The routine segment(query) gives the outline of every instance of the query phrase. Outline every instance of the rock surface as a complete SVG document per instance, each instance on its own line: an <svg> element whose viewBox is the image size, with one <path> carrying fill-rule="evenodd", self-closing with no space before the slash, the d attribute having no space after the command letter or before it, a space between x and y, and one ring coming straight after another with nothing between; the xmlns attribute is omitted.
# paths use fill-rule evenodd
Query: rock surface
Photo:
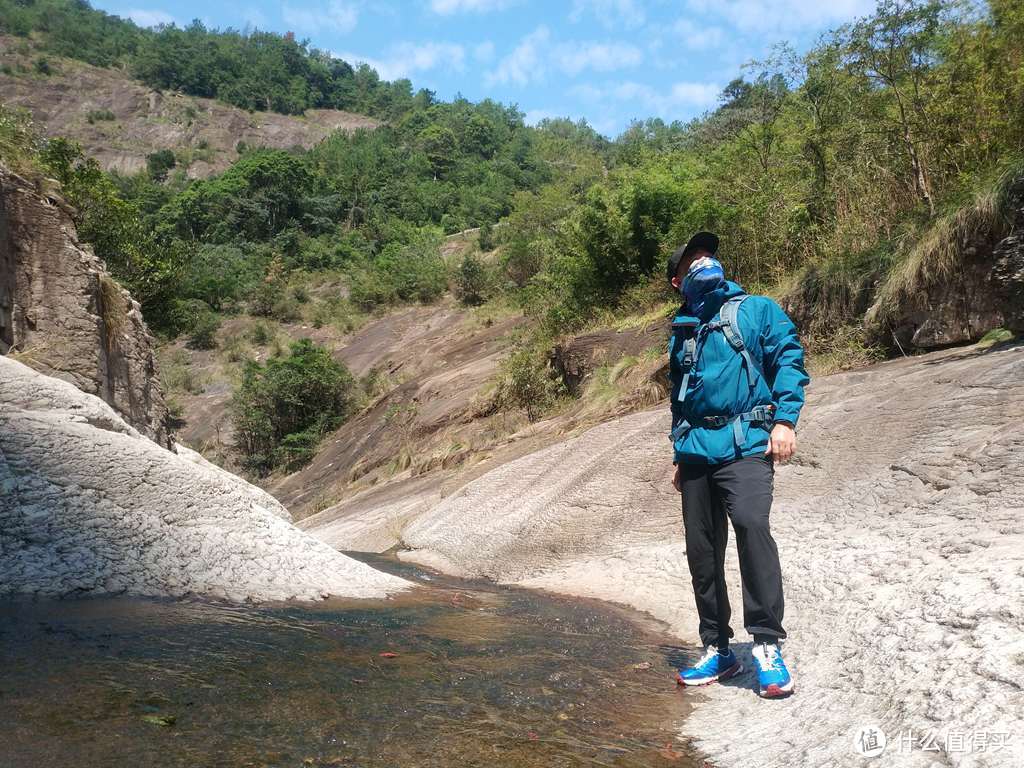
<svg viewBox="0 0 1024 768"><path fill-rule="evenodd" d="M760 701L749 672L730 684L706 689L683 731L720 766L860 766L864 759L852 749L858 727L879 725L891 741L877 765L1019 766L1024 762L1024 573L1024 345L948 350L814 381L801 427L798 461L777 469L772 528L780 547L786 590L786 655L797 681L797 695L781 702ZM613 421L489 472L425 512L402 521L401 537L413 550L403 556L452 572L632 604L667 622L683 637L696 644L696 619L685 554L678 495L670 488L669 414L664 407ZM735 549L730 541L727 572L741 658L750 670L749 645L741 624ZM358 517L330 521L325 530L340 547L361 535ZM934 734L941 755L898 741L912 731L915 739ZM980 732L990 741L987 751L957 749L957 740ZM371 509L364 527L373 531L381 524ZM1008 734L1006 746L991 748L998 734Z"/></svg>
<svg viewBox="0 0 1024 768"><path fill-rule="evenodd" d="M994 245L990 241L969 245L955 273L947 279L932 284L910 296L892 319L883 319L877 304L870 307L864 319L870 341L883 347L892 348L895 341L904 351L933 349L980 340L989 331L1004 325L1008 319L999 284L993 277Z"/></svg>
<svg viewBox="0 0 1024 768"><path fill-rule="evenodd" d="M1011 224L1011 233L994 248L992 277L997 287L997 295L1002 307L1006 320L1006 326L1015 333L1024 333L1024 179L1011 192L1012 205Z"/></svg>
<svg viewBox="0 0 1024 768"><path fill-rule="evenodd" d="M33 183L0 167L0 354L16 354L21 361L42 372L66 380L87 393L97 395L118 410L133 427L164 445L168 445L167 409L159 383L151 336L144 322L139 305L107 275L103 263L85 246L79 243L74 225L61 200L43 195Z"/></svg>
<svg viewBox="0 0 1024 768"><path fill-rule="evenodd" d="M269 495L188 452L179 456L141 435L100 399L80 392L69 383L43 375L10 358L0 357L0 596L15 593L58 596L128 592L156 596L207 595L234 600L316 599L324 596L379 597L406 587L406 583L347 557L294 527L287 512Z"/></svg>

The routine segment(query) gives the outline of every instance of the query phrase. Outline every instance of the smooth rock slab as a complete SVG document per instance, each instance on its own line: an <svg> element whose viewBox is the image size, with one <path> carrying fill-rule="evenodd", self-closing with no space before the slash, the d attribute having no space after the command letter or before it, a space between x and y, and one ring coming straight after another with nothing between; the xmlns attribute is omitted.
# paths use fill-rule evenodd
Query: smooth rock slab
<svg viewBox="0 0 1024 768"><path fill-rule="evenodd" d="M104 402L60 380L45 376L9 358L0 357L0 596L18 593L58 596L127 592L155 596L207 595L234 600L315 599L328 596L380 597L409 586L403 580L374 570L293 527L287 511L265 492L190 453L177 455L141 435Z"/></svg>

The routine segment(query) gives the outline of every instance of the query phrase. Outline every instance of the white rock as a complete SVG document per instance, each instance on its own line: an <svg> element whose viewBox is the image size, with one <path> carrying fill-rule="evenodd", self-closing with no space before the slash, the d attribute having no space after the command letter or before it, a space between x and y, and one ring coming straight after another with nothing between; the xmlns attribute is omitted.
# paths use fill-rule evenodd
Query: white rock
<svg viewBox="0 0 1024 768"><path fill-rule="evenodd" d="M316 599L327 596L382 597L409 585L347 557L291 525L287 511L269 495L188 452L178 456L132 430L105 402L62 381L44 376L9 358L0 357L0 568L0 595L15 593L47 595L123 592L157 596L201 594L236 600Z"/></svg>

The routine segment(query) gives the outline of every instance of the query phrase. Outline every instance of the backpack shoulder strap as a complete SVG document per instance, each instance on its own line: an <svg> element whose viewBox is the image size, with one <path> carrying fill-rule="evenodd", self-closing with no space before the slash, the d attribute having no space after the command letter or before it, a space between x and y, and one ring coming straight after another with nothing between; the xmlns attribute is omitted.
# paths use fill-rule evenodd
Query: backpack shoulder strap
<svg viewBox="0 0 1024 768"><path fill-rule="evenodd" d="M749 386L755 386L755 372L763 377L763 372L761 367L746 347L738 319L740 306L749 296L745 294L729 299L721 308L719 312L721 329L727 341L736 352L742 356L747 373Z"/></svg>
<svg viewBox="0 0 1024 768"><path fill-rule="evenodd" d="M669 344L669 356L674 356L680 367L683 374L677 399L680 404L684 401L687 393L691 373L697 354L696 342L693 333L696 324L692 319L679 314L672 322L672 334ZM677 336L682 336L681 343L681 349L677 349Z"/></svg>

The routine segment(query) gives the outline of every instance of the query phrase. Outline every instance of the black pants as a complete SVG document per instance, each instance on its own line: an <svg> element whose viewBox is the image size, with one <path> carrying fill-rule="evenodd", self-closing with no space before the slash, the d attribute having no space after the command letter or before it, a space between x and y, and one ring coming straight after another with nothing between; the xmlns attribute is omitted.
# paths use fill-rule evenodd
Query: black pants
<svg viewBox="0 0 1024 768"><path fill-rule="evenodd" d="M741 577L745 628L754 636L756 643L786 637L782 624L784 605L781 572L777 546L770 532L769 517L773 492L774 466L770 457L752 456L715 466L681 464L683 514L687 555L699 618L699 634L704 645L727 646L733 632L729 624L731 611L724 578L724 557L728 535L727 516L732 522L736 536Z"/></svg>

